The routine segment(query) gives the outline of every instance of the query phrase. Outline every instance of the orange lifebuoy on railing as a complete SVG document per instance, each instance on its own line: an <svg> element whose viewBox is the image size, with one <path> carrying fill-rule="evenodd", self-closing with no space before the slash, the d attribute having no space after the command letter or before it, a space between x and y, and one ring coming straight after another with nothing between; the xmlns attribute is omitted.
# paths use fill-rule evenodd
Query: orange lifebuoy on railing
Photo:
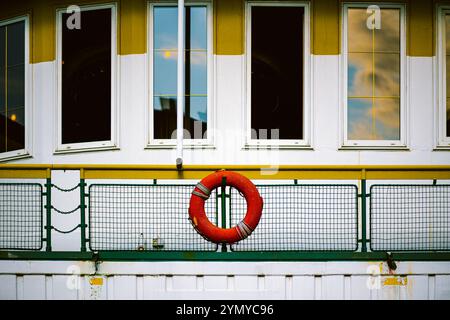
<svg viewBox="0 0 450 320"><path fill-rule="evenodd" d="M230 244L236 243L247 238L256 228L261 218L263 206L263 201L255 185L247 178L237 173L229 171L218 171L203 179L195 188L190 201L189 212L190 220L196 231L206 239L214 243L221 244L227 243ZM226 178L226 185L236 188L245 198L247 202L247 212L243 220L236 226L230 229L226 229L220 228L211 223L206 215L204 207L206 199L209 199L211 192L222 185L222 178Z"/></svg>

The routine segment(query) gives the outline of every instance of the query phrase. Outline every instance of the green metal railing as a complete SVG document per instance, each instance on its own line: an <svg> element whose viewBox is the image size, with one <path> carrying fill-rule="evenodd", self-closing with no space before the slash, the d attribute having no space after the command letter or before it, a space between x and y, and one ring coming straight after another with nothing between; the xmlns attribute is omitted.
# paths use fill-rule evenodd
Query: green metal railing
<svg viewBox="0 0 450 320"><path fill-rule="evenodd" d="M398 260L450 260L450 186L437 183L435 178L447 179L450 168L415 168L398 169L386 168L386 179L403 179L411 172L419 172L410 179L434 179L433 185L372 185L368 194L367 189L367 176L381 181L383 168L373 168L374 172L368 173L367 168L343 168L342 180L350 178L349 171L358 173L359 187L355 184L302 184L296 178L281 184L256 184L265 201L262 221L254 234L239 244L218 246L209 243L194 231L188 220L188 206L193 184L164 184L155 179L149 184L95 184L96 179L105 179L105 173L113 173L113 178L119 178L114 171L128 170L123 179L133 178L140 168L85 168L73 166L57 168L31 168L37 172L23 172L22 168L12 168L11 178L46 179L40 184L14 184L19 188L36 187L32 198L33 210L29 210L30 196L19 192L4 192L10 184L0 184L0 259L74 260L197 261L314 261L345 260L360 261L393 259ZM206 204L209 219L222 227L230 227L240 221L245 213L245 201L235 189L227 187L225 181ZM80 230L80 252L53 252L52 232L67 234ZM51 170L80 170L80 183L71 189L62 189L52 183ZM71 211L63 211L53 206L52 195L53 189L64 193L79 192L80 205ZM79 212L79 222L70 230L58 230L52 223L54 214L71 215ZM334 179L339 168L289 168L289 172L303 172L310 179L309 170L319 170L318 180L325 180L328 172ZM21 224L18 213L27 215L31 212L40 217ZM154 177L171 176L173 169L161 168ZM156 169L143 167L144 177L148 177ZM15 246L5 245L16 237L20 239ZM38 234L26 234L31 230L39 230ZM187 174L180 179L193 177ZM204 175L202 170L194 175ZM255 174L250 168L250 176ZM13 223L5 223L9 218ZM41 250L45 241L45 251Z"/></svg>

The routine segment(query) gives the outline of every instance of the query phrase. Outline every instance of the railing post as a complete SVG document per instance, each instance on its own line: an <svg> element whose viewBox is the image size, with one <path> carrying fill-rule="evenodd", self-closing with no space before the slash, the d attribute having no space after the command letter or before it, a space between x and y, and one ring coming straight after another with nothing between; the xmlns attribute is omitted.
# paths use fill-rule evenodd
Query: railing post
<svg viewBox="0 0 450 320"><path fill-rule="evenodd" d="M52 209L52 202L51 198L52 186L52 182L51 177L50 177L46 179L46 203L45 207L46 211L46 228L45 226L46 232L46 251L51 253L52 249L52 223L51 219Z"/></svg>
<svg viewBox="0 0 450 320"><path fill-rule="evenodd" d="M86 182L85 184L84 174L82 170L81 174L80 185L80 220L81 242L81 252L85 252L87 251L86 244L86 225L85 221L86 221L85 213L86 209L85 200L86 196L85 191Z"/></svg>
<svg viewBox="0 0 450 320"><path fill-rule="evenodd" d="M222 179L221 192L221 227L225 229L227 228L226 223L226 177L223 177ZM227 252L227 248L226 244L223 244L222 247L222 252Z"/></svg>
<svg viewBox="0 0 450 320"><path fill-rule="evenodd" d="M361 213L362 225L362 234L361 232L362 240L361 238L362 245L362 249L361 247L362 252L367 252L367 232L366 227L367 229L367 223L366 218L367 220L366 200L367 196L366 189L366 180L365 178L361 180L361 201L362 209Z"/></svg>

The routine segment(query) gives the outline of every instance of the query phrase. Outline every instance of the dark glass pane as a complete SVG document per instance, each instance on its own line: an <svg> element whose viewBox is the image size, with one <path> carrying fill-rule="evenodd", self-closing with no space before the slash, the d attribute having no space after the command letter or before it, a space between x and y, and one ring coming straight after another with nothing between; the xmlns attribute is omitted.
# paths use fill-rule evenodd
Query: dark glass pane
<svg viewBox="0 0 450 320"><path fill-rule="evenodd" d="M446 112L446 136L449 137L450 137L450 99L447 99Z"/></svg>
<svg viewBox="0 0 450 320"><path fill-rule="evenodd" d="M446 97L449 98L450 98L450 55L446 56Z"/></svg>
<svg viewBox="0 0 450 320"><path fill-rule="evenodd" d="M172 6L170 7L154 7L154 20L153 24L154 32L154 49L167 49L172 50L177 49L177 33L178 24L177 11L177 7Z"/></svg>
<svg viewBox="0 0 450 320"><path fill-rule="evenodd" d="M375 51L390 52L400 52L400 9L387 9L383 8L381 11L381 29L375 29L374 37L375 43Z"/></svg>
<svg viewBox="0 0 450 320"><path fill-rule="evenodd" d="M373 92L373 53L349 53L348 58L348 97L363 97L372 96Z"/></svg>
<svg viewBox="0 0 450 320"><path fill-rule="evenodd" d="M154 72L154 95L177 95L177 60L178 56L177 52L173 51L156 51L154 54L154 67L153 65Z"/></svg>
<svg viewBox="0 0 450 320"><path fill-rule="evenodd" d="M0 109L0 153L6 152L6 127L7 119L5 113L5 111Z"/></svg>
<svg viewBox="0 0 450 320"><path fill-rule="evenodd" d="M62 54L63 58L62 87L62 144L98 141L107 141L111 139L111 30L111 10L106 8L101 10L83 11L81 16L82 22L82 30L68 30L65 22L69 15L63 14Z"/></svg>
<svg viewBox="0 0 450 320"><path fill-rule="evenodd" d="M189 27L189 34L190 44L187 45L192 49L196 50L200 49L207 50L207 11L206 7L192 6L194 7L186 7L186 16L187 20L186 23L190 22Z"/></svg>
<svg viewBox="0 0 450 320"><path fill-rule="evenodd" d="M303 9L292 7L252 7L252 54L251 97L252 101L251 110L251 125L253 130L267 130L269 131L279 129L279 139L303 139L303 133Z"/></svg>
<svg viewBox="0 0 450 320"><path fill-rule="evenodd" d="M24 126L25 124L25 108L23 107L19 107L15 108L8 108L8 118L12 121Z"/></svg>
<svg viewBox="0 0 450 320"><path fill-rule="evenodd" d="M25 49L25 22L21 21L23 22L18 22L7 26L7 30L8 60L8 66L24 65Z"/></svg>
<svg viewBox="0 0 450 320"><path fill-rule="evenodd" d="M5 95L5 60L6 40L5 35L6 31L6 27L0 27L0 153L6 152L6 138L5 136L6 132Z"/></svg>
<svg viewBox="0 0 450 320"><path fill-rule="evenodd" d="M394 96L396 97L400 96L400 54L394 54L382 53L380 54L375 54L375 90L374 95L378 97L390 97Z"/></svg>
<svg viewBox="0 0 450 320"><path fill-rule="evenodd" d="M367 19L369 18L369 14L367 13L367 9L355 8L350 8L348 11L348 52L371 52L373 47L373 31L367 27Z"/></svg>
<svg viewBox="0 0 450 320"><path fill-rule="evenodd" d="M8 68L7 89L8 87L8 108L21 107L25 106L25 72L24 65L16 65L18 66Z"/></svg>
<svg viewBox="0 0 450 320"><path fill-rule="evenodd" d="M447 55L450 55L450 14L446 14L448 15L445 15L446 27L446 49Z"/></svg>
<svg viewBox="0 0 450 320"><path fill-rule="evenodd" d="M5 69L4 69L0 67L0 111L1 113L3 109L4 111L6 101L5 88Z"/></svg>
<svg viewBox="0 0 450 320"><path fill-rule="evenodd" d="M203 139L207 128L207 97L186 97L185 105L184 120L184 128L190 132L191 139Z"/></svg>
<svg viewBox="0 0 450 320"><path fill-rule="evenodd" d="M0 69L4 69L5 65L5 61L6 45L6 27L4 26L2 27L0 27Z"/></svg>
<svg viewBox="0 0 450 320"><path fill-rule="evenodd" d="M154 139L171 139L173 133L176 129L177 119L177 99L175 95L171 97L154 97Z"/></svg>
<svg viewBox="0 0 450 320"><path fill-rule="evenodd" d="M25 148L25 129L24 124L17 121L17 114L12 114L8 112L7 127L7 151L11 151L20 150ZM22 112L19 116L23 119L23 110L16 110Z"/></svg>

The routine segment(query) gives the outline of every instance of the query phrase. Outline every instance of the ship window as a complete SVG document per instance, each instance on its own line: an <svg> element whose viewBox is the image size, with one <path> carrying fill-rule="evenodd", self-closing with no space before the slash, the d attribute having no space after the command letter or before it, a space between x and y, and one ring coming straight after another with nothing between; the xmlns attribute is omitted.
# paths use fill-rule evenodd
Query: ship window
<svg viewBox="0 0 450 320"><path fill-rule="evenodd" d="M251 125L253 134L252 139L259 139L302 140L304 136L303 119L303 80L304 70L303 47L304 7L280 7L252 6L251 11ZM274 132L278 136L271 136Z"/></svg>
<svg viewBox="0 0 450 320"><path fill-rule="evenodd" d="M397 146L404 145L404 122L402 118L404 113L404 85L403 68L404 50L403 9L399 7L392 7L364 6L346 7L345 43L346 85L345 117L346 121L345 132L345 145L354 146Z"/></svg>
<svg viewBox="0 0 450 320"><path fill-rule="evenodd" d="M446 84L445 88L446 94L445 93L446 106L445 119L446 131L445 129L446 134L446 138L450 138L450 12L447 12L445 16L445 35L446 33L445 42L446 43L445 50L445 55L446 75L445 79Z"/></svg>
<svg viewBox="0 0 450 320"><path fill-rule="evenodd" d="M438 142L437 147L446 149L450 148L450 7L446 6L439 8L438 21L439 30L438 39L438 67L437 74L439 78L438 84L439 98L439 109L437 118L438 122L436 127L439 131L437 135L438 137Z"/></svg>
<svg viewBox="0 0 450 320"><path fill-rule="evenodd" d="M152 49L152 66L153 74L152 81L153 129L151 134L152 140L167 141L176 138L177 120L177 75L178 47L178 10L175 5L152 5L152 22L153 40L151 45ZM210 99L210 95L208 83L210 78L210 69L208 65L211 53L208 29L209 10L207 5L186 5L185 12L185 71L185 96L184 121L185 139L199 142L208 138L207 135Z"/></svg>
<svg viewBox="0 0 450 320"><path fill-rule="evenodd" d="M115 44L114 7L109 7L82 9L80 16L80 24L79 28L68 23L73 13L60 12L60 45L59 59L60 81L60 124L59 151L96 147L107 147L112 145L114 124L114 70Z"/></svg>
<svg viewBox="0 0 450 320"><path fill-rule="evenodd" d="M26 58L26 46L25 31L26 23L23 19L12 23L0 24L0 153L4 154L25 149L25 105L26 100L25 96Z"/></svg>

